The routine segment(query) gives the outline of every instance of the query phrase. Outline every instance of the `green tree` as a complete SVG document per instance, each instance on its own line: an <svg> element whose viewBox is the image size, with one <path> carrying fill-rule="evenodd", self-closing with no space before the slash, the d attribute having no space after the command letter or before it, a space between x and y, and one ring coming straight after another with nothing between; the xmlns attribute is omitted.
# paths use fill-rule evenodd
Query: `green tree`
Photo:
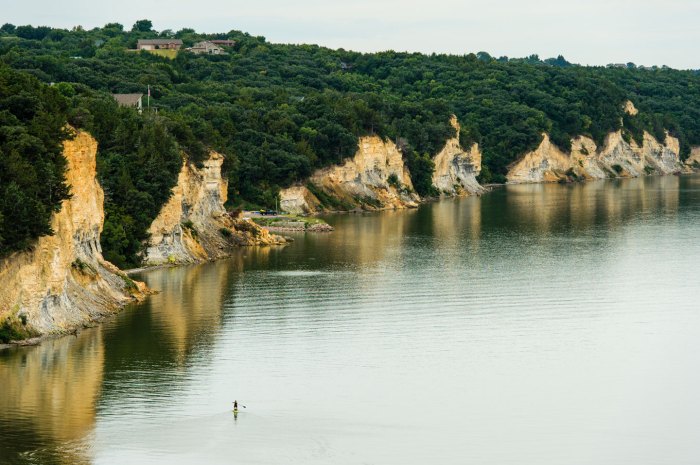
<svg viewBox="0 0 700 465"><path fill-rule="evenodd" d="M152 21L151 21L147 19L143 19L141 20L137 20L134 24L132 28L132 32L152 32L153 28Z"/></svg>
<svg viewBox="0 0 700 465"><path fill-rule="evenodd" d="M42 84L31 75L14 71L0 63L0 133L0 256L28 247L36 238L54 233L50 226L51 215L60 210L62 201L70 197L69 188L65 181L66 161L62 154L62 142L71 136L65 127L67 102L56 90Z"/></svg>

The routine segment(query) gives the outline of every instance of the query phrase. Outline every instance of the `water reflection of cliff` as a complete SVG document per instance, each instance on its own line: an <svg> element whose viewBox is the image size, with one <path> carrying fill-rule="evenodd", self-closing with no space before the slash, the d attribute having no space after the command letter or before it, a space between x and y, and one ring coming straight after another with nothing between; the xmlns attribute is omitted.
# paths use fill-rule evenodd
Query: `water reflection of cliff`
<svg viewBox="0 0 700 465"><path fill-rule="evenodd" d="M109 348L105 358L105 373L108 380L113 376L121 379L125 376L138 377L138 389L143 390L167 388L161 384L174 381L173 371L180 372L190 365L192 357L204 355L211 347L221 327L224 301L230 293L235 281L231 275L241 270L247 258L243 253L231 259L200 265L152 270L138 277L146 282L149 287L158 291L143 304L105 325L105 342ZM133 372L128 370L135 363L143 364L149 370ZM254 256L261 259L259 250Z"/></svg>
<svg viewBox="0 0 700 465"><path fill-rule="evenodd" d="M142 393L155 394L173 389L194 357L206 355L220 332L224 303L235 280L230 274L240 271L249 261L265 262L269 251L247 249L233 259L206 265L172 269L153 270L140 277L160 293L150 297L146 303L126 309L123 313L99 327L83 331L77 336L45 341L40 346L0 352L0 459L13 463L73 464L90 463L90 440L101 407L107 398L127 403Z"/></svg>
<svg viewBox="0 0 700 465"><path fill-rule="evenodd" d="M403 210L356 214L342 214L324 217L336 228L332 233L310 234L294 234L295 243L281 252L272 250L271 260L279 260L287 267L296 265L299 269L314 269L326 266L335 267L366 267L381 261L387 254L400 252L402 245L410 233L418 212L414 210Z"/></svg>
<svg viewBox="0 0 700 465"><path fill-rule="evenodd" d="M539 184L506 186L502 195L506 197L500 216L486 211L490 223L508 223L509 227L515 227L523 232L548 233L595 228L599 226L606 226L612 230L638 217L661 212L667 213L677 211L679 204L679 178L675 176L648 177L625 180L591 182L564 186L553 184ZM486 210L493 199L484 198L484 210Z"/></svg>
<svg viewBox="0 0 700 465"><path fill-rule="evenodd" d="M467 238L469 246L477 246L477 240L481 237L482 227L482 199L477 197L468 197L470 198L447 199L431 206L430 211L431 235L442 240L447 240L451 243L456 244ZM454 234L456 230L461 234Z"/></svg>
<svg viewBox="0 0 700 465"><path fill-rule="evenodd" d="M68 337L43 342L41 346L0 353L0 384L2 391L0 398L0 428L2 435L0 442L0 457L11 461L50 464L77 464L90 462L89 449L83 442L93 429L96 414L95 406L101 390L105 352L100 327L82 332L78 337Z"/></svg>
<svg viewBox="0 0 700 465"><path fill-rule="evenodd" d="M123 415L138 397L169 403L182 391L177 384L190 382L191 367L206 367L224 324L225 311L234 316L233 300L250 315L281 316L280 320L261 318L258 323L264 337L265 325L274 324L277 332L294 310L321 321L324 317L324 293L336 293L347 298L336 302L350 312L361 299L374 299L379 308L393 292L406 292L405 283L390 278L400 276L420 286L426 274L456 269L456 276L443 276L440 284L447 294L462 287L483 272L482 263L499 265L499 254L517 258L500 262L526 274L533 259L552 260L575 246L576 232L590 231L600 235L615 234L630 223L648 218L656 222L677 214L681 202L696 202L700 179L669 176L569 185L528 185L506 186L480 198L449 200L423 206L420 210L329 217L336 230L332 234L295 235L297 242L286 248L245 248L228 260L191 267L153 270L138 277L161 292L102 325L77 336L44 342L41 346L0 353L0 461L27 463L85 463L91 460L90 441L98 415ZM319 269L321 273L300 274L271 272ZM595 241L584 241L593 253L599 246ZM352 273L355 267L371 268L367 273ZM246 270L245 281L236 275ZM367 292L377 287L385 293ZM561 234L566 240L550 240ZM591 256L579 250L578 257ZM606 258L602 252L595 259Z"/></svg>

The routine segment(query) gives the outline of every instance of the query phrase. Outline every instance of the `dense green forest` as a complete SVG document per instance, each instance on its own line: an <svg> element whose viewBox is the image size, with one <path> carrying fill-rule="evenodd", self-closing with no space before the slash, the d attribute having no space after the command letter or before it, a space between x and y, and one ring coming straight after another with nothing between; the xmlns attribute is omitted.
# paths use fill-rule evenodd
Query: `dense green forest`
<svg viewBox="0 0 700 465"><path fill-rule="evenodd" d="M279 188L304 179L319 167L338 162L354 153L361 135L376 134L399 142L419 195L433 194L431 158L454 132L449 123L450 114L456 114L462 126L462 144L480 143L484 156L483 182L502 182L509 164L541 141L541 132L548 132L556 144L567 150L571 136L590 135L600 144L608 132L620 129L622 119L628 136L639 139L644 129L661 138L666 129L681 140L684 157L692 145L700 145L700 76L697 71L681 71L664 68L643 69L631 64L621 67L581 67L567 62L563 57L541 60L535 55L523 59L495 58L484 52L462 56L389 52L367 54L308 45L277 45L238 31L219 34L200 34L191 29L154 31L149 20L141 20L128 30L116 22L90 31L77 27L72 30L4 24L0 29L0 61L15 70L54 84L51 92L67 102L60 112L73 126L89 130L99 140L99 175L107 193L107 217L103 242L106 257L123 266L134 264L147 226L167 197L176 177L182 153L197 162L212 148L226 155L231 204L273 205ZM131 52L139 38L181 38L186 48L201 39L232 39L237 42L224 55L198 56L182 50L172 59L147 52ZM141 115L132 110L118 108L109 93L145 92L151 86L150 110ZM636 117L625 115L621 107L630 98L641 112Z"/></svg>
<svg viewBox="0 0 700 465"><path fill-rule="evenodd" d="M61 202L69 196L69 187L65 181L66 160L62 155L62 142L71 136L65 125L68 102L54 89L42 84L32 76L14 71L0 64L0 258L10 252L25 248L37 237L53 233L49 224L52 213L60 210Z"/></svg>

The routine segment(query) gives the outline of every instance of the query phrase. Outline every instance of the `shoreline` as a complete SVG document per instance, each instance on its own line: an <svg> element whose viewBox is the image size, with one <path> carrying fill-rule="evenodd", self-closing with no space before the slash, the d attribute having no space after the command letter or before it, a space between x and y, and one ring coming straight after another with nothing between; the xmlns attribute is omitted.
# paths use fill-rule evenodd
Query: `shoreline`
<svg viewBox="0 0 700 465"><path fill-rule="evenodd" d="M5 343L0 343L0 352L7 350L39 346L44 342L50 340L58 339L70 336L76 337L84 330L94 328L102 324L106 321L122 312L125 308L139 302L133 301L121 306L115 308L113 312L99 316L72 329L58 332L54 332L21 340L15 340Z"/></svg>
<svg viewBox="0 0 700 465"><path fill-rule="evenodd" d="M27 339L0 343L0 351L23 347L30 347L39 345L44 341L73 335L77 336L81 330L90 328L100 325L106 320L118 314L125 308L136 302L130 302L117 308L113 312L98 317L72 329L38 336ZM125 270L121 270L126 276L153 270L169 268L179 268L184 266L202 264L231 258L232 254L211 259L191 263L165 264L138 267ZM420 204L433 203L448 199L456 199L472 197L478 197L509 185L507 182L502 184L484 184L485 191L478 195L462 195L433 197L422 199ZM293 228L260 226L272 232L330 232L334 229L326 223L330 230L310 230L306 228L293 229ZM374 213L382 211L389 211L390 209L381 210L346 210L315 212L307 216L316 216L324 214L341 214ZM584 179L564 184L583 184L593 181L609 181L614 179L590 180ZM687 171L671 174L675 176L698 175L699 171ZM647 177L661 177L670 175L646 175L644 176L614 178L618 179L637 179ZM513 183L510 185L537 184L563 184L558 182L541 182L537 183ZM408 208L390 210L394 211L408 210ZM151 290L150 293L157 293L157 290ZM264 247L270 247L275 245L271 244ZM280 247L287 244L279 244ZM237 247L238 250L245 247ZM258 246L246 246L250 247L260 247Z"/></svg>
<svg viewBox="0 0 700 465"><path fill-rule="evenodd" d="M159 265L147 265L136 268L129 269L125 270L121 270L127 275L135 274L141 272L165 268L171 268L180 267L188 264L161 264Z"/></svg>

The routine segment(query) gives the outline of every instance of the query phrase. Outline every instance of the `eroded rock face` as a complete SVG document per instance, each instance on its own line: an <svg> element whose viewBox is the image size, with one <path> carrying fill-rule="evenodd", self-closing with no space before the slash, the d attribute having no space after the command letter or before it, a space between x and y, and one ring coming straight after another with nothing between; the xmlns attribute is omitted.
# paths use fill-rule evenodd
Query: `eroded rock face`
<svg viewBox="0 0 700 465"><path fill-rule="evenodd" d="M649 171L647 167L654 168L657 174L670 174L679 172L681 168L680 155L680 142L677 138L670 136L667 132L663 144L660 143L650 134L645 131L643 145L641 148L643 158L646 162L645 169Z"/></svg>
<svg viewBox="0 0 700 465"><path fill-rule="evenodd" d="M322 201L304 186L294 186L280 192L281 208L290 213L311 213L322 209L335 210L350 210L356 208L369 210L409 208L416 207L420 198L413 190L411 178L400 151L392 141L385 141L377 136L360 137L358 150L353 158L346 160L344 164L324 168L317 171L310 177L309 182L327 196L333 199L334 205L324 205Z"/></svg>
<svg viewBox="0 0 700 465"><path fill-rule="evenodd" d="M693 147L689 156L685 162L686 167L692 171L700 170L700 147Z"/></svg>
<svg viewBox="0 0 700 465"><path fill-rule="evenodd" d="M521 159L511 166L507 175L508 182L513 183L527 183L548 182L557 181L561 175L567 171L572 164L569 156L563 152L553 144L547 134L543 134L543 139L537 149L524 155Z"/></svg>
<svg viewBox="0 0 700 465"><path fill-rule="evenodd" d="M310 192L305 186L293 186L280 191L280 207L282 211L288 212L294 214L306 214L313 213L321 209L321 204L317 197Z"/></svg>
<svg viewBox="0 0 700 465"><path fill-rule="evenodd" d="M67 181L71 188L72 198L63 202L60 212L53 215L51 223L54 235L39 238L32 250L13 254L0 261L0 321L6 318L19 318L26 321L26 326L39 334L59 333L71 330L115 311L128 302L143 297L146 288L143 284L133 282L114 266L103 258L99 241L104 219L103 201L104 193L96 178L96 162L97 142L86 132L78 132L75 138L64 143L64 155L67 160Z"/></svg>
<svg viewBox="0 0 700 465"><path fill-rule="evenodd" d="M230 217L223 206L227 198L228 182L222 175L221 170L224 160L223 156L215 152L211 152L209 157L199 168L188 162L183 163L176 186L172 190L171 196L149 228L150 238L145 251L143 262L147 265L176 264L192 263L225 257L230 254L231 247L243 245L261 245L280 244L285 242L283 238L273 235L251 222Z"/></svg>
<svg viewBox="0 0 700 465"><path fill-rule="evenodd" d="M434 185L442 194L451 195L479 194L485 191L475 178L480 174L482 155L477 144L473 144L468 151L461 147L459 140L460 128L457 118L453 116L450 123L457 130L454 138L448 139L444 147L434 158L435 167L432 180Z"/></svg>
<svg viewBox="0 0 700 465"><path fill-rule="evenodd" d="M611 177L636 177L648 174L668 174L680 172L681 168L679 140L667 134L663 144L659 142L649 133L644 133L641 147L634 141L626 142L621 131L608 134L603 148L598 148L590 138L579 136L571 141L570 153L563 152L551 142L546 134L543 135L543 140L536 150L528 153L510 167L507 177L509 183L525 183L552 182L569 179L573 176L586 179L601 179Z"/></svg>
<svg viewBox="0 0 700 465"><path fill-rule="evenodd" d="M297 214L314 213L323 210L351 210L356 209L371 210L413 208L422 200L414 191L411 177L400 151L394 142L372 136L360 138L358 150L353 158L347 160L342 166L333 166L318 170L311 176L306 186L294 186L280 191L280 207L287 212ZM456 130L456 136L447 140L444 147L434 158L435 167L432 182L442 195L460 195L479 194L485 191L475 178L480 174L482 154L477 143L466 150L460 146L459 139L460 126L454 115L450 122ZM307 186L313 188L313 193Z"/></svg>
<svg viewBox="0 0 700 465"><path fill-rule="evenodd" d="M623 109L625 113L632 116L636 116L639 112L637 108L635 106L632 101L628 100L623 104Z"/></svg>

